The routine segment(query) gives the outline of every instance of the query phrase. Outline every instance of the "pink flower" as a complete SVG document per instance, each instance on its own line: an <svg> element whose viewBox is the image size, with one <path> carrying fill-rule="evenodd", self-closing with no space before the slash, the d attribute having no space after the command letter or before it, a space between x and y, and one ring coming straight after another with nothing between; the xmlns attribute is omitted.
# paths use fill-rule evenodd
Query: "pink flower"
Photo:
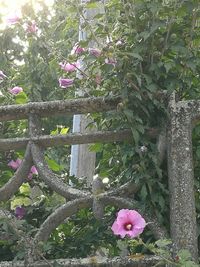
<svg viewBox="0 0 200 267"><path fill-rule="evenodd" d="M105 61L106 64L109 64L115 66L117 62L115 59L111 58L106 58Z"/></svg>
<svg viewBox="0 0 200 267"><path fill-rule="evenodd" d="M26 212L25 208L20 206L16 207L15 211L15 215L17 219L21 219L25 216Z"/></svg>
<svg viewBox="0 0 200 267"><path fill-rule="evenodd" d="M63 62L59 63L59 64L61 68L62 69L67 72L72 72L76 70L78 67L79 69L79 64L77 63L72 63L72 64L64 62L62 63Z"/></svg>
<svg viewBox="0 0 200 267"><path fill-rule="evenodd" d="M17 12L15 13L9 14L6 18L6 23L9 25L13 25L19 22L20 21L20 17L18 13Z"/></svg>
<svg viewBox="0 0 200 267"><path fill-rule="evenodd" d="M21 164L22 162L22 160L18 158L16 161L12 160L8 163L8 166L15 170L17 170ZM28 175L28 179L31 180L33 176L33 174L38 175L38 172L35 166L33 165L30 170L29 174Z"/></svg>
<svg viewBox="0 0 200 267"><path fill-rule="evenodd" d="M69 87L73 85L74 79L70 79L60 78L59 80L59 84L61 88L65 88Z"/></svg>
<svg viewBox="0 0 200 267"><path fill-rule="evenodd" d="M123 209L118 212L117 218L113 224L111 229L115 235L120 235L123 239L126 235L132 238L134 238L141 234L143 231L146 225L146 223L144 219L137 211L133 210L125 209Z"/></svg>
<svg viewBox="0 0 200 267"><path fill-rule="evenodd" d="M97 57L99 57L101 54L101 50L100 50L96 48L89 48L89 53L94 56Z"/></svg>
<svg viewBox="0 0 200 267"><path fill-rule="evenodd" d="M16 161L12 160L8 163L8 166L15 170L18 169L18 168L20 165L22 161L22 160L18 158Z"/></svg>
<svg viewBox="0 0 200 267"><path fill-rule="evenodd" d="M76 43L73 48L71 52L71 55L78 54L80 54L84 52L86 50L84 48L80 47L78 43Z"/></svg>
<svg viewBox="0 0 200 267"><path fill-rule="evenodd" d="M9 91L11 94L16 95L23 91L24 90L20 87L16 86L11 89L9 89Z"/></svg>
<svg viewBox="0 0 200 267"><path fill-rule="evenodd" d="M28 175L28 179L31 180L32 179L34 174L37 175L38 175L38 172L35 166L33 165L31 168L31 169Z"/></svg>
<svg viewBox="0 0 200 267"><path fill-rule="evenodd" d="M30 172L31 172L36 175L38 175L38 172L35 166L33 165L31 168Z"/></svg>
<svg viewBox="0 0 200 267"><path fill-rule="evenodd" d="M0 70L0 80L2 80L7 77L3 72L3 71Z"/></svg>
<svg viewBox="0 0 200 267"><path fill-rule="evenodd" d="M38 30L38 28L35 21L30 22L27 26L26 31L28 33L36 33Z"/></svg>

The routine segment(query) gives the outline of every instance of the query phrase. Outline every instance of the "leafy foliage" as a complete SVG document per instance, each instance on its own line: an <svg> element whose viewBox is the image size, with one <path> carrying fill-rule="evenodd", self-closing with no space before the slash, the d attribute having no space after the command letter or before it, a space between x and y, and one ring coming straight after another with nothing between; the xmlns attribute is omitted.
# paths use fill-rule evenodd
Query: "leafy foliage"
<svg viewBox="0 0 200 267"><path fill-rule="evenodd" d="M7 78L0 80L1 84L0 105L15 104L23 104L30 101L46 101L73 98L76 88L81 88L85 96L122 96L122 101L118 106L118 112L108 112L104 114L91 114L97 129L101 130L131 128L133 136L133 143L97 144L91 145L91 150L97 152L97 161L96 172L103 178L109 178L108 187L115 187L129 180L134 180L140 186L140 190L135 196L143 210L147 210L156 215L160 223L169 228L169 209L166 159L161 164L157 147L157 139L149 136L149 131L162 130L166 128L167 113L166 108L166 96L175 91L179 99L199 99L199 72L200 66L199 47L200 43L199 20L200 7L197 0L174 1L162 0L109 0L104 5L105 13L100 13L95 16L96 23L92 26L85 17L84 8L90 9L98 7L98 3L94 1L88 1L84 4L80 4L78 0L56 0L52 9L46 6L42 1L38 1L39 11L34 10L33 6L29 3L22 7L22 18L19 23L8 27L0 31L0 69L6 74ZM43 244L44 254L46 258L69 257L82 257L95 254L100 248L104 248L108 254L113 256L118 254L120 250L117 244L117 240L110 231L110 227L115 209L109 206L106 211L105 221L101 222L96 221L90 211L83 210L58 227L52 234L48 242ZM23 222L24 226L23 231L31 236L35 230L56 207L65 202L63 198L54 193L41 182L39 178L35 177L29 182L30 192L19 191L11 201L1 205L13 213L12 209L16 205L25 205L27 213ZM86 183L69 176L69 161L70 147L52 148L46 151L46 159L51 169L61 175L64 182L69 183L70 178L78 188L86 187ZM66 134L72 130L72 117L61 117L43 121L42 132L48 134ZM27 121L16 122L1 122L0 137L21 137L27 135ZM199 125L194 130L195 191L197 202L197 215L198 221L200 216L199 198L200 186L198 173L200 156L199 149ZM24 156L24 151L2 153L0 165L1 178L0 185L5 184L14 173L6 164L12 159ZM1 241L0 246L5 253L0 255L0 260L9 260L16 256L17 247L15 239L9 242ZM79 70L79 74L71 73L66 73L59 67L59 62L75 63L78 59L84 62L84 70ZM81 18L82 24L82 30L87 31L87 40L79 42L79 46L85 49L81 55L70 53L78 38L78 26ZM74 79L74 85L66 89L60 88L57 80L61 77ZM26 31L26 24L35 21L38 28L37 32L31 33ZM9 93L8 89L17 86L23 87L23 92L15 96ZM147 229L144 235L145 243L150 243L155 240ZM88 48L100 49L100 55L93 55ZM180 258L188 258L181 254ZM5 224L1 225L2 230Z"/></svg>

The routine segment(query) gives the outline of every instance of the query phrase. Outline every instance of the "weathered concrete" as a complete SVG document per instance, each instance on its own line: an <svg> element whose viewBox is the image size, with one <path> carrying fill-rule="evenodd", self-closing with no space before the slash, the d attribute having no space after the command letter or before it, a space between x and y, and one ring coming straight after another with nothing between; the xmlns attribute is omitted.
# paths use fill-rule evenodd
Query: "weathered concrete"
<svg viewBox="0 0 200 267"><path fill-rule="evenodd" d="M27 104L17 105L9 105L0 107L0 121L16 120L27 119L30 114L37 114L42 117L56 116L62 114L72 115L75 114L82 114L94 112L108 111L112 110L116 110L117 104L121 101L120 97L109 98L97 97L93 97L89 98L82 98L76 99L62 100L43 102L31 102Z"/></svg>
<svg viewBox="0 0 200 267"><path fill-rule="evenodd" d="M192 139L191 135L192 131L191 114L192 109L188 108L188 103L186 102L177 103L174 96L170 102L169 109L170 117L170 121L168 133L168 172L169 182L170 204L170 219L171 237L173 240L175 246L175 250L187 249L191 252L193 259L197 261L198 257L197 234L197 229L195 205L194 190L194 180L192 156Z"/></svg>
<svg viewBox="0 0 200 267"><path fill-rule="evenodd" d="M95 257L97 256L80 259L62 259L47 261L41 261L33 262L35 263L29 265L29 267L54 267L56 261L60 266L65 267L92 267L96 266L101 267L122 267L120 266L127 267L149 267L153 266L161 260L159 257L155 256L150 256L138 257L133 255L133 256L123 258L117 257L113 258L101 257ZM24 262L20 261L16 262L2 262L0 263L0 267L25 267ZM158 266L163 267L166 266L163 264Z"/></svg>

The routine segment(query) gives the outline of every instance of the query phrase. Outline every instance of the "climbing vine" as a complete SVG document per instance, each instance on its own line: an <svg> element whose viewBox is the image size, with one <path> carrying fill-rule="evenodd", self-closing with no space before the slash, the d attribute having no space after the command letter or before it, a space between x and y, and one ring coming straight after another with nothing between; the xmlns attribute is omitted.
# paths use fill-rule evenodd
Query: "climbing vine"
<svg viewBox="0 0 200 267"><path fill-rule="evenodd" d="M89 148L97 153L96 173L105 181L107 188L116 187L128 181L133 181L141 188L134 197L139 203L142 210L149 211L156 216L159 222L169 230L169 207L167 177L166 144L165 139L159 138L166 133L168 115L167 110L167 103L170 93L175 92L178 100L199 99L200 81L199 77L200 63L199 49L200 45L200 7L197 0L173 1L163 0L109 0L102 4L95 1L86 1L82 4L77 0L58 0L50 9L41 1L36 1L41 8L37 11L33 4L28 3L21 8L21 15L7 18L7 25L0 33L0 105L15 104L24 104L31 101L45 101L74 98L77 88L81 88L84 97L111 96L120 96L122 100L118 105L117 111L91 115L93 123L87 127L95 126L98 130L105 130L131 128L133 138L132 143L94 144ZM121 248L118 238L113 235L110 228L117 210L112 207L106 207L105 220L101 222L96 220L90 210L82 210L54 231L47 243L41 245L46 258L83 257L103 251L106 255L113 256L119 255ZM9 210L11 216L16 216L17 227L26 235L33 235L35 230L56 207L65 202L63 198L52 192L39 178L33 165L29 177L10 201L1 204L2 209ZM52 148L47 150L46 159L50 168L62 176L62 180L79 188L87 187L85 179L78 180L74 177L69 177L70 148L66 146L62 148ZM24 150L1 153L0 172L0 187L7 182L19 166L14 165L24 157ZM43 120L42 130L44 134L66 134L72 131L72 117L61 117ZM7 241L0 240L0 260L23 259L24 251L17 252L19 243L16 233L13 229ZM23 121L1 122L0 138L27 136L27 121ZM198 173L200 157L199 148L199 125L193 131L195 174L195 191L198 221L200 216L199 197L199 177ZM151 253L157 249L143 246L139 241L128 244L130 252L139 253ZM97 14L92 25L85 15L85 9L91 10L100 6L104 11ZM150 231L146 229L143 235L144 243L151 244L155 241ZM82 30L87 32L87 40L78 42L78 26L81 22ZM0 222L1 232L6 233L13 227L7 223L7 219L3 218ZM184 264L177 257L175 264ZM186 252L185 260L190 259Z"/></svg>

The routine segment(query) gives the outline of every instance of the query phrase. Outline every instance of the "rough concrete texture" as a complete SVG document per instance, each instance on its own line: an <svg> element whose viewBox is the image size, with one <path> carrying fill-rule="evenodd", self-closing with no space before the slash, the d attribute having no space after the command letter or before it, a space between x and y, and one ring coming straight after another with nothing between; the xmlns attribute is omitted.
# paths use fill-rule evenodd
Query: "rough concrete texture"
<svg viewBox="0 0 200 267"><path fill-rule="evenodd" d="M170 103L169 107L170 119L168 134L168 173L169 181L170 203L170 219L171 237L173 240L176 250L187 249L191 252L193 259L197 261L198 257L197 234L196 213L195 209L194 186L194 180L192 156L192 141L191 134L192 130L191 119L191 108L188 108L188 103L186 102L176 103L175 98L173 98Z"/></svg>

